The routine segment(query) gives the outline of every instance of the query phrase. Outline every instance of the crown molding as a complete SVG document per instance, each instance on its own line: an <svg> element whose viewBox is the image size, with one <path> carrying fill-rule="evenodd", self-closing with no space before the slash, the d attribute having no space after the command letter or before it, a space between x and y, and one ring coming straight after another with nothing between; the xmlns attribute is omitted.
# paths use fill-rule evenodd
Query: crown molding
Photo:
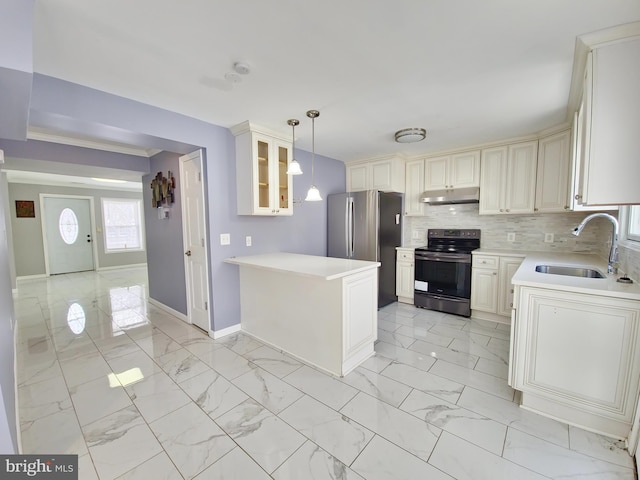
<svg viewBox="0 0 640 480"><path fill-rule="evenodd" d="M161 152L161 150L155 149L149 149L116 143L102 142L96 140L81 138L71 137L63 135L45 132L37 131L30 129L27 134L27 139L67 145L98 150L137 156L148 158L156 154Z"/></svg>

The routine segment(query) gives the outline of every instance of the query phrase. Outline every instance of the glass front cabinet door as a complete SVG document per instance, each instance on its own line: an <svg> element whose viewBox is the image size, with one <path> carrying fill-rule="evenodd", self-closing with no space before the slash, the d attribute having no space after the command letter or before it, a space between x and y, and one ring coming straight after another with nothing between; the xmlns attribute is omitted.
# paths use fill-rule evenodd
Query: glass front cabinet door
<svg viewBox="0 0 640 480"><path fill-rule="evenodd" d="M292 144L291 139L257 126L248 122L244 122L231 129L236 137L236 160L237 206L239 215L256 215L273 216L292 215L292 177L286 173L292 156Z"/></svg>

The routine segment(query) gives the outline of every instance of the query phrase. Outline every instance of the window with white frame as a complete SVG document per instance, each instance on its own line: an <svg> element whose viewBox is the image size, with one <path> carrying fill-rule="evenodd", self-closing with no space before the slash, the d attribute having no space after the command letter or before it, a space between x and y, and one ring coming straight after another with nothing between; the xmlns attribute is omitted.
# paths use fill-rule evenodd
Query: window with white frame
<svg viewBox="0 0 640 480"><path fill-rule="evenodd" d="M144 250L144 245L142 225L142 209L141 200L137 199L112 199L102 198L102 204L105 244L105 252L108 253L128 251L140 251Z"/></svg>
<svg viewBox="0 0 640 480"><path fill-rule="evenodd" d="M626 227L626 239L633 241L640 242L640 205L634 205L629 207L628 207Z"/></svg>

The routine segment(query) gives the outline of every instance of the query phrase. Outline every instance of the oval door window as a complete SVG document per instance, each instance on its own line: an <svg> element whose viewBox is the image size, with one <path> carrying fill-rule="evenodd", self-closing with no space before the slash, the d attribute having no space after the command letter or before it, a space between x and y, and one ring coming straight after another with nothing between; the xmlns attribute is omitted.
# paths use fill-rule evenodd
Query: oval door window
<svg viewBox="0 0 640 480"><path fill-rule="evenodd" d="M64 242L69 245L73 244L77 240L78 234L78 220L74 212L69 208L65 208L61 213L59 219L59 228L60 234Z"/></svg>

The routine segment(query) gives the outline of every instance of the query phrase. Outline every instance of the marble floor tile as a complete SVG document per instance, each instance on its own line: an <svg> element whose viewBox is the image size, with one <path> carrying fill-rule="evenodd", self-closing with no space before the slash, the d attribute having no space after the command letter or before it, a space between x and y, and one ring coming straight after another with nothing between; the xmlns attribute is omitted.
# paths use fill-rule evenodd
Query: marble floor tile
<svg viewBox="0 0 640 480"><path fill-rule="evenodd" d="M491 339L490 336L474 333L453 326L445 325L435 325L430 328L430 332L436 334L459 339L472 341L480 345L487 345Z"/></svg>
<svg viewBox="0 0 640 480"><path fill-rule="evenodd" d="M180 386L189 397L213 419L218 417L249 398L247 395L229 381L213 370L209 370L198 375L190 378L180 383Z"/></svg>
<svg viewBox="0 0 640 480"><path fill-rule="evenodd" d="M89 453L79 456L78 461L78 478L85 480L100 480L97 474L92 460Z"/></svg>
<svg viewBox="0 0 640 480"><path fill-rule="evenodd" d="M453 480L451 477L385 439L376 435L351 467L368 480L414 480L418 479L441 480Z"/></svg>
<svg viewBox="0 0 640 480"><path fill-rule="evenodd" d="M185 349L181 348L180 350L173 351L155 359L159 365L170 377L178 383L192 377L193 377L210 369L207 365Z"/></svg>
<svg viewBox="0 0 640 480"><path fill-rule="evenodd" d="M463 329L470 332L497 338L502 339L509 341L510 336L508 331L501 330L496 329L497 325L496 323L494 327L489 327L479 324L477 320L472 319L464 325Z"/></svg>
<svg viewBox="0 0 640 480"><path fill-rule="evenodd" d="M431 325L427 325L425 326L400 326L395 332L395 333L404 335L443 347L448 347L455 338L438 334L434 332L430 332Z"/></svg>
<svg viewBox="0 0 640 480"><path fill-rule="evenodd" d="M255 368L243 375L232 380L232 383L270 411L276 415L304 395L299 390L279 379L275 376L260 368Z"/></svg>
<svg viewBox="0 0 640 480"><path fill-rule="evenodd" d="M236 447L214 463L195 478L195 480L268 480L272 478L248 455L240 447Z"/></svg>
<svg viewBox="0 0 640 480"><path fill-rule="evenodd" d="M463 390L464 385L413 367L413 366L400 363L392 363L386 369L381 372L381 375L396 379L404 384L452 403L456 403Z"/></svg>
<svg viewBox="0 0 640 480"><path fill-rule="evenodd" d="M342 381L361 391L362 391L396 407L405 399L411 390L411 387L390 378L360 367L358 367L342 379Z"/></svg>
<svg viewBox="0 0 640 480"><path fill-rule="evenodd" d="M337 459L312 442L308 440L271 475L276 480L300 480L304 479L323 480L364 480L363 478Z"/></svg>
<svg viewBox="0 0 640 480"><path fill-rule="evenodd" d="M74 387L83 383L99 378L106 377L111 373L113 373L111 368L98 351L95 351L81 356L75 359L62 360L60 363L64 377L68 387Z"/></svg>
<svg viewBox="0 0 640 480"><path fill-rule="evenodd" d="M36 383L54 377L62 376L62 371L59 363L55 355L47 355L38 361L32 361L27 364L23 364L16 369L17 373L16 382L19 387Z"/></svg>
<svg viewBox="0 0 640 480"><path fill-rule="evenodd" d="M235 447L234 443L219 427L215 422L193 403L189 403L183 407L153 422L149 425L152 430L173 462L184 477L191 479Z"/></svg>
<svg viewBox="0 0 640 480"><path fill-rule="evenodd" d="M283 378L284 381L323 403L336 410L341 408L358 393L358 390L342 382L336 378L321 372L305 365L291 374Z"/></svg>
<svg viewBox="0 0 640 480"><path fill-rule="evenodd" d="M462 439L444 431L430 458L429 463L457 480L544 480L548 478L491 453Z"/></svg>
<svg viewBox="0 0 640 480"><path fill-rule="evenodd" d="M129 337L125 334L121 334L113 337L97 340L96 345L106 360L114 359L115 358L139 351L141 351L140 347Z"/></svg>
<svg viewBox="0 0 640 480"><path fill-rule="evenodd" d="M116 385L111 385L109 379L105 377L102 377L73 387L69 390L80 425L86 425L131 405L131 401L124 389L119 383Z"/></svg>
<svg viewBox="0 0 640 480"><path fill-rule="evenodd" d="M204 363L229 380L233 379L251 371L254 367L246 358L233 352L225 347L222 346L214 350L207 350L199 353L198 356Z"/></svg>
<svg viewBox="0 0 640 480"><path fill-rule="evenodd" d="M18 388L18 399L20 407L19 417L21 422L25 422L34 421L55 413L71 408L72 406L70 395L65 384L62 376L58 376L40 382Z"/></svg>
<svg viewBox="0 0 640 480"><path fill-rule="evenodd" d="M385 357L381 355L376 353L365 361L359 365L360 367L365 368L371 371L378 373L383 370L390 364L393 362L393 359Z"/></svg>
<svg viewBox="0 0 640 480"><path fill-rule="evenodd" d="M482 358L483 358L506 365L508 365L509 356L509 352L501 347L495 347L491 345L491 340L487 346L479 345L472 341L467 341L460 339L455 339L448 348L456 351L463 352Z"/></svg>
<svg viewBox="0 0 640 480"><path fill-rule="evenodd" d="M305 437L283 421L253 400L249 399L217 419L216 421L228 435L268 473L272 473L279 466L305 442Z"/></svg>
<svg viewBox="0 0 640 480"><path fill-rule="evenodd" d="M634 480L635 476L634 469L603 461L590 456L567 449L519 431L509 428L507 435L503 454L504 458L529 469L551 478L596 478L600 480Z"/></svg>
<svg viewBox="0 0 640 480"><path fill-rule="evenodd" d="M544 417L520 408L517 404L505 399L499 398L494 395L472 388L466 387L456 404L510 427L538 437L564 447L569 447L568 426L555 420Z"/></svg>
<svg viewBox="0 0 640 480"><path fill-rule="evenodd" d="M428 355L438 360L442 360L468 369L474 368L477 362L479 357L463 352L421 341L422 340L416 340L410 347L409 349L424 355Z"/></svg>
<svg viewBox="0 0 640 480"><path fill-rule="evenodd" d="M394 332L389 332L384 330L378 329L378 340L405 348L407 348L415 342L415 338L403 335L398 334Z"/></svg>
<svg viewBox="0 0 640 480"><path fill-rule="evenodd" d="M132 405L97 421L82 427L87 444L96 470L101 480L109 480L114 479L160 453L162 448L155 437L134 406Z"/></svg>
<svg viewBox="0 0 640 480"><path fill-rule="evenodd" d="M224 347L211 338L204 336L196 338L191 338L183 341L182 347L199 357L213 351Z"/></svg>
<svg viewBox="0 0 640 480"><path fill-rule="evenodd" d="M48 453L53 454L75 454L82 455L88 453L87 447L75 413L72 407L32 421L20 423L23 453L28 454Z"/></svg>
<svg viewBox="0 0 640 480"><path fill-rule="evenodd" d="M479 446L497 455L502 454L507 427L486 417L417 390L413 390L400 407L400 409L444 430Z"/></svg>
<svg viewBox="0 0 640 480"><path fill-rule="evenodd" d="M378 321L378 328L385 331L393 333L395 331L402 325L399 325L399 324L379 318Z"/></svg>
<svg viewBox="0 0 640 480"><path fill-rule="evenodd" d="M227 348L241 355L243 355L264 345L262 342L260 342L252 337L241 332L239 332L220 338L217 342L223 345Z"/></svg>
<svg viewBox="0 0 640 480"><path fill-rule="evenodd" d="M478 362L475 367L475 370L494 376L507 380L508 376L508 363L494 361L483 358L479 358Z"/></svg>
<svg viewBox="0 0 640 480"><path fill-rule="evenodd" d="M429 424L415 417L388 404L363 393L359 394L339 411L341 413L363 426L392 442L416 456L426 461L428 460L441 432L439 428Z"/></svg>
<svg viewBox="0 0 640 480"><path fill-rule="evenodd" d="M375 344L375 348L376 354L390 359L396 362L406 364L425 371L428 371L436 361L436 359L430 355L410 350L380 341Z"/></svg>
<svg viewBox="0 0 640 480"><path fill-rule="evenodd" d="M633 458L625 448L625 441L618 440L571 426L569 426L569 434L570 448L575 451L612 463L629 468L634 468L634 462Z"/></svg>
<svg viewBox="0 0 640 480"><path fill-rule="evenodd" d="M301 367L302 363L289 356L274 349L268 346L262 346L245 354L244 357L265 370L274 375L281 378L291 373Z"/></svg>
<svg viewBox="0 0 640 480"><path fill-rule="evenodd" d="M183 478L169 458L166 453L162 452L141 464L119 477L118 480L183 480Z"/></svg>
<svg viewBox="0 0 640 480"><path fill-rule="evenodd" d="M282 419L323 449L346 465L350 465L373 437L373 433L367 429L314 399L306 395L278 415Z"/></svg>
<svg viewBox="0 0 640 480"><path fill-rule="evenodd" d="M127 372L131 372L133 369L142 374L143 377L148 377L158 373L162 373L163 371L157 363L142 350L138 350L124 355L109 359L107 361L112 370L116 374L123 384L132 380L127 380Z"/></svg>
<svg viewBox="0 0 640 480"><path fill-rule="evenodd" d="M191 400L175 382L163 372L146 377L140 381L132 384L125 387L125 391L136 406L147 423L152 422L168 414L189 403Z"/></svg>
<svg viewBox="0 0 640 480"><path fill-rule="evenodd" d="M514 390L508 386L506 380L474 370L470 370L447 362L438 361L429 371L434 374L471 387L487 392L508 400L513 400L514 396Z"/></svg>
<svg viewBox="0 0 640 480"><path fill-rule="evenodd" d="M135 340L142 350L146 352L146 354L153 358L159 357L165 354L182 348L181 345L176 342L164 333L159 332L146 337Z"/></svg>

